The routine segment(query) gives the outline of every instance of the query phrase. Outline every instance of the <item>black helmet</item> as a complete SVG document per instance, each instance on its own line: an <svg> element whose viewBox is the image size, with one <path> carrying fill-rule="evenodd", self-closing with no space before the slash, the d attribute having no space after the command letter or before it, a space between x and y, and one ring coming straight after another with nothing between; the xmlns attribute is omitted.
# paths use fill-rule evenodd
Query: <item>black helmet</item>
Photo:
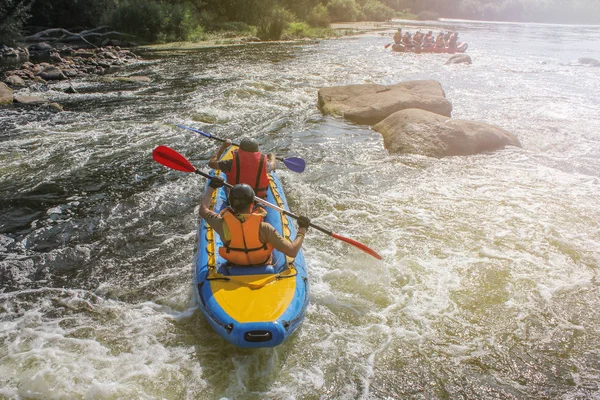
<svg viewBox="0 0 600 400"><path fill-rule="evenodd" d="M253 203L255 194L251 186L247 184L236 184L230 189L229 196L229 202L232 208L236 211L249 205Z"/></svg>
<svg viewBox="0 0 600 400"><path fill-rule="evenodd" d="M259 151L259 147L258 143L255 139L246 137L245 137L241 140L240 145L240 149L244 151L251 152L257 152Z"/></svg>

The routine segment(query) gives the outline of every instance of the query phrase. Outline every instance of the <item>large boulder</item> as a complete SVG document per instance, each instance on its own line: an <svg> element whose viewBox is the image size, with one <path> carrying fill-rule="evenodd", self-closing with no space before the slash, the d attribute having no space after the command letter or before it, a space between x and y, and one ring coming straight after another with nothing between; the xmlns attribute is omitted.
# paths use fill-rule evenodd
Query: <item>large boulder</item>
<svg viewBox="0 0 600 400"><path fill-rule="evenodd" d="M455 54L449 58L445 64L447 65L452 64L462 64L460 63L468 64L472 64L472 61L469 55L465 54Z"/></svg>
<svg viewBox="0 0 600 400"><path fill-rule="evenodd" d="M21 104L28 105L34 105L45 104L49 102L47 99L38 96L20 95L15 95L14 98L14 102Z"/></svg>
<svg viewBox="0 0 600 400"><path fill-rule="evenodd" d="M5 84L1 82L0 83L0 105L11 104L13 101L13 91Z"/></svg>
<svg viewBox="0 0 600 400"><path fill-rule="evenodd" d="M451 103L446 99L444 91L439 82L431 80L420 80L418 81L408 81L389 86L374 84L361 84L323 88L318 91L318 101L319 107L323 113L341 116L356 123L372 125L378 123L397 111L412 108L420 109L448 117L451 115L452 107Z"/></svg>
<svg viewBox="0 0 600 400"><path fill-rule="evenodd" d="M36 74L38 76L47 81L50 80L63 80L67 79L67 78L60 68L53 66L47 66L40 72Z"/></svg>
<svg viewBox="0 0 600 400"><path fill-rule="evenodd" d="M597 60L593 58L579 58L578 61L578 63L595 67L599 67L600 65L600 61Z"/></svg>
<svg viewBox="0 0 600 400"><path fill-rule="evenodd" d="M374 130L382 134L384 141L384 147L391 153L409 153L435 157L472 155L496 150L509 145L521 147L520 143L514 135L498 127L484 123L464 120L453 120L441 115L420 109L406 109L393 114L373 127Z"/></svg>

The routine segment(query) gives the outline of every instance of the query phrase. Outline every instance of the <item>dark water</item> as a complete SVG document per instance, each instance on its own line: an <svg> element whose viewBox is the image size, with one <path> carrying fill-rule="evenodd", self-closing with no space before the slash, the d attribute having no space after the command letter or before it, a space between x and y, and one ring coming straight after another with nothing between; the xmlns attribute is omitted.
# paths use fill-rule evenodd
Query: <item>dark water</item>
<svg viewBox="0 0 600 400"><path fill-rule="evenodd" d="M445 66L446 54L395 54L384 49L393 32L299 44L273 44L144 54L144 61L122 72L150 76L151 85L107 83L92 79L74 82L79 94L69 95L51 89L44 95L65 106L61 114L16 108L0 109L0 398L286 399L303 398L600 398L598 267L600 260L600 69L575 62L582 57L600 58L600 27L445 21L406 29L458 29L474 64ZM369 245L385 257L381 262L313 230L304 241L312 285L311 303L303 326L293 338L276 349L239 350L220 340L194 308L191 283L197 209L203 185L202 178L168 170L152 160L150 151L158 145L169 145L202 169L218 143L173 127L175 123L195 126L218 136L238 140L243 134L257 138L265 151L306 158L308 167L303 174L280 170L292 212L309 215L315 223ZM322 115L316 107L318 87L355 83L391 84L412 79L438 79L454 106L453 117L492 123L516 134L524 146L476 156L437 159L408 155L387 155L378 132Z"/></svg>

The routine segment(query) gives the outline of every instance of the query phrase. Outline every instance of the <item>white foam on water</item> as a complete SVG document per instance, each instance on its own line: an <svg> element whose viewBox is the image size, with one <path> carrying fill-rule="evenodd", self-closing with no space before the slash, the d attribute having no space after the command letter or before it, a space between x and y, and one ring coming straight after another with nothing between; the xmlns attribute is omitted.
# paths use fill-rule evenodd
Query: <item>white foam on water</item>
<svg viewBox="0 0 600 400"><path fill-rule="evenodd" d="M1 333L5 351L0 352L4 393L18 393L20 397L59 398L70 396L86 398L125 397L148 398L173 396L171 392L182 393L182 386L196 392L205 387L201 366L192 364L182 369L180 364L189 359L193 352L189 345L171 346L167 338L172 327L172 316L161 306L151 303L129 305L111 300L107 301L84 292L71 290L41 290L4 295L1 299L5 310L15 306L27 296L46 296L37 306L22 312L15 310L9 311L10 324L2 324Z"/></svg>

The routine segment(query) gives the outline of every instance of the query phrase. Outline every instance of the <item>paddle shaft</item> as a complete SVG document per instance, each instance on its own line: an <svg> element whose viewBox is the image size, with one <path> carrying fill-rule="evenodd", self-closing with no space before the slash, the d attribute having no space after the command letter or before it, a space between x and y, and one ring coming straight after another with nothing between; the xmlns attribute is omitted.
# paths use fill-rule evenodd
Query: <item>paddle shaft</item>
<svg viewBox="0 0 600 400"><path fill-rule="evenodd" d="M254 199L257 202L279 211L288 216L294 219L298 220L300 218L295 214L265 200L259 197L255 196ZM335 234L333 232L329 231L324 228L314 224L312 222L308 225L330 236ZM194 172L210 180L214 177L197 169ZM231 188L234 186L224 181L224 186Z"/></svg>

